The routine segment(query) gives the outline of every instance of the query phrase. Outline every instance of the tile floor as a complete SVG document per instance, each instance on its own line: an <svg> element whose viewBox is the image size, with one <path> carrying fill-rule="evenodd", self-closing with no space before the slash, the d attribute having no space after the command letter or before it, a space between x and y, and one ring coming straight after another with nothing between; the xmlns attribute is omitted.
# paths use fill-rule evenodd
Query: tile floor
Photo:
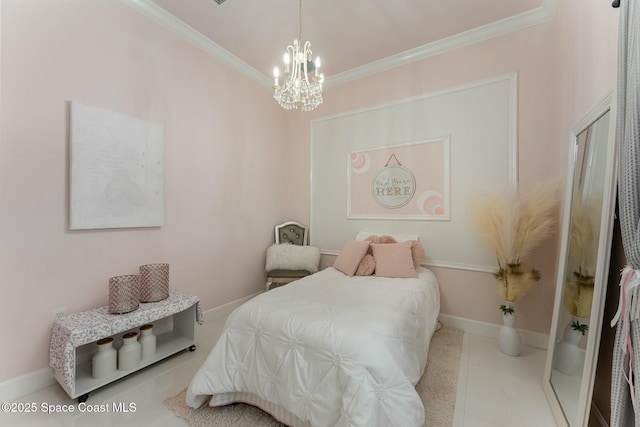
<svg viewBox="0 0 640 427"><path fill-rule="evenodd" d="M112 407L112 403L135 404L135 411L124 413L77 412L71 413L58 412L47 414L42 406L75 404L57 383L15 401L37 405L37 413L9 414L0 412L0 425L81 427L110 426L127 427L132 426L185 427L185 423L166 409L161 401L165 398L176 394L185 387L204 360L220 334L225 319L220 319L197 328L197 350L192 353L184 352L101 389L92 392L87 402L91 407L101 405ZM454 423L455 427L517 426L554 427L553 417L545 397L541 383L546 354L543 350L525 347L522 355L516 358L503 355L497 348L497 340L472 334L465 334L461 358Z"/></svg>
<svg viewBox="0 0 640 427"><path fill-rule="evenodd" d="M546 351L530 347L524 347L522 354L518 357L507 356L499 351L496 339L465 333L461 357L453 427L496 427L500 426L537 427L555 427L556 425L542 386L542 381L546 360Z"/></svg>

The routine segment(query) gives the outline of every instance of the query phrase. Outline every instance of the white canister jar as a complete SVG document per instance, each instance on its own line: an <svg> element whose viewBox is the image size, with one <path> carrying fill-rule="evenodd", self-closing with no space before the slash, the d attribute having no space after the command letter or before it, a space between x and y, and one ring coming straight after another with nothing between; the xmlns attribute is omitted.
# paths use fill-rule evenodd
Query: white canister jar
<svg viewBox="0 0 640 427"><path fill-rule="evenodd" d="M127 371L133 369L139 365L141 358L141 344L137 341L138 333L136 332L129 332L123 336L123 344L118 353L118 370Z"/></svg>
<svg viewBox="0 0 640 427"><path fill-rule="evenodd" d="M139 342L141 346L141 360L147 360L151 358L155 355L156 349L156 337L153 332L153 324L147 324L140 327L140 331L141 335L139 339Z"/></svg>
<svg viewBox="0 0 640 427"><path fill-rule="evenodd" d="M117 370L117 352L113 346L113 338L109 337L110 338L104 338L96 342L98 348L96 353L92 356L92 377L97 379L99 378L103 378L112 374Z"/></svg>

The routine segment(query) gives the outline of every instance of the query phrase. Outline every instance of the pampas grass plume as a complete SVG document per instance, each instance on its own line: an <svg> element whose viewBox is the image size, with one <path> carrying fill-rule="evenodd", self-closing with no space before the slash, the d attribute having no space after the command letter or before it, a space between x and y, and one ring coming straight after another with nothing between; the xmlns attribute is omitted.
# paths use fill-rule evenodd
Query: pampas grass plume
<svg viewBox="0 0 640 427"><path fill-rule="evenodd" d="M594 202L590 201L582 201L579 197L575 197L572 203L570 240L570 251L569 255L571 263L574 268L576 273L586 276L588 275L592 276L596 273L593 269L595 265L595 259L597 255L597 247L599 234L596 222L600 217L593 214L598 211Z"/></svg>
<svg viewBox="0 0 640 427"><path fill-rule="evenodd" d="M552 234L555 222L552 214L557 202L557 194L548 183L539 187L532 192L530 196L523 199L518 200L516 204L519 208L514 215L514 222L516 223L513 230L513 251L511 255L518 260L527 256L531 251Z"/></svg>
<svg viewBox="0 0 640 427"><path fill-rule="evenodd" d="M471 208L476 229L484 242L497 258L499 269L495 276L499 282L498 293L505 301L515 301L527 294L535 282L539 281L540 275L538 271L533 269L527 272L522 272L519 267L522 259L553 233L555 222L553 214L558 199L555 187L550 184L545 184L538 187L527 196L511 191L498 194L485 194L477 195L471 199Z"/></svg>

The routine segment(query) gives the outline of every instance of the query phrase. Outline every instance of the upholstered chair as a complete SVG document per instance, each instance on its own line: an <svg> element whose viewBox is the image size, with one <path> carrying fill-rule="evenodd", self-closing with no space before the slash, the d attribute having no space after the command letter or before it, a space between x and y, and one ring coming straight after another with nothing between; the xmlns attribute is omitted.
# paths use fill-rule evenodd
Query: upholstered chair
<svg viewBox="0 0 640 427"><path fill-rule="evenodd" d="M307 227L297 222L290 221L275 226L275 244L270 247L267 251L267 275L266 290L286 284L316 272L319 262L319 249L308 247Z"/></svg>

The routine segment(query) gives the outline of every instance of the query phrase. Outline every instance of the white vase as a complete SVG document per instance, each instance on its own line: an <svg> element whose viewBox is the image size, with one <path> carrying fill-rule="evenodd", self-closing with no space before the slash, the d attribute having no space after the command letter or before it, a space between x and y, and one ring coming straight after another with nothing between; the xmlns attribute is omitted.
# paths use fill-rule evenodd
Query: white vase
<svg viewBox="0 0 640 427"><path fill-rule="evenodd" d="M522 350L522 344L519 332L515 327L515 312L508 313L503 312L503 324L500 328L498 338L499 349L505 354L512 356L519 356ZM512 302L506 301L505 300L504 305L507 309L513 310Z"/></svg>
<svg viewBox="0 0 640 427"><path fill-rule="evenodd" d="M573 376L581 373L583 368L585 355L583 350L578 346L579 342L586 333L586 330L584 333L579 329L573 327L573 325L588 325L586 319L572 316L572 319L566 327L564 331L562 340L557 343L555 351L554 368L564 374Z"/></svg>
<svg viewBox="0 0 640 427"><path fill-rule="evenodd" d="M97 379L99 378L103 378L112 374L117 370L117 352L113 346L113 338L105 338L98 341L97 342L98 351L92 356L92 377Z"/></svg>
<svg viewBox="0 0 640 427"><path fill-rule="evenodd" d="M123 344L118 353L118 370L127 371L133 369L139 365L141 358L141 344L137 341L138 333L136 332L131 332L123 335Z"/></svg>
<svg viewBox="0 0 640 427"><path fill-rule="evenodd" d="M156 349L156 337L153 332L153 325L148 324L140 327L141 335L139 339L139 342L141 346L141 359L146 360L151 358L155 355Z"/></svg>

